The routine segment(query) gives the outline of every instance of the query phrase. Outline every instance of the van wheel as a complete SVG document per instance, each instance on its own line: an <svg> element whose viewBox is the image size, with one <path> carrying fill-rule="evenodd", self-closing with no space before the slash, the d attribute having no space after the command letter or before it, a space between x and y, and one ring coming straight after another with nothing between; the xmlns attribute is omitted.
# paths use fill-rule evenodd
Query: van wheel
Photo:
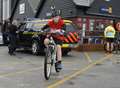
<svg viewBox="0 0 120 88"><path fill-rule="evenodd" d="M33 41L32 46L32 53L35 55L37 55L39 50L38 42L37 41Z"/></svg>
<svg viewBox="0 0 120 88"><path fill-rule="evenodd" d="M62 49L62 55L65 56L72 50L70 49Z"/></svg>

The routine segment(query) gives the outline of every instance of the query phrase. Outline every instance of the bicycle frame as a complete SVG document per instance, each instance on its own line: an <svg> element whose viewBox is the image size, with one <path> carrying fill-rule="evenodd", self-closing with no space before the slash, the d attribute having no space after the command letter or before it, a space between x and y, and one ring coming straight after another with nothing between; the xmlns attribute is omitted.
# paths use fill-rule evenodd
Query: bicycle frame
<svg viewBox="0 0 120 88"><path fill-rule="evenodd" d="M55 63L56 63L56 45L55 40L54 42L52 35L49 39L49 43L48 46L50 50L51 53L52 65Z"/></svg>
<svg viewBox="0 0 120 88"><path fill-rule="evenodd" d="M49 35L47 36L49 40L49 42L46 48L46 52L44 64L44 75L46 80L48 80L50 77L51 72L53 64L55 66L55 70L56 72L60 72L60 69L57 68L57 62L56 64L57 60L57 56L56 53L57 55L57 50L56 46L57 46L53 38L53 36L56 34L54 33L45 33Z"/></svg>
<svg viewBox="0 0 120 88"><path fill-rule="evenodd" d="M112 53L110 52L114 51L115 47L115 43L113 42L111 42L105 41L104 48L106 51L107 52ZM107 46L109 43L109 47Z"/></svg>
<svg viewBox="0 0 120 88"><path fill-rule="evenodd" d="M53 64L54 66L56 62L56 44L53 39L51 35L50 37L49 39L49 43L46 48L46 52L44 66L44 72L45 78L47 81L50 77L51 72ZM56 69L56 67L54 68ZM58 71L56 71L56 72L57 72Z"/></svg>
<svg viewBox="0 0 120 88"><path fill-rule="evenodd" d="M116 40L115 43L115 50L117 54L119 50L120 52L120 41L118 40Z"/></svg>

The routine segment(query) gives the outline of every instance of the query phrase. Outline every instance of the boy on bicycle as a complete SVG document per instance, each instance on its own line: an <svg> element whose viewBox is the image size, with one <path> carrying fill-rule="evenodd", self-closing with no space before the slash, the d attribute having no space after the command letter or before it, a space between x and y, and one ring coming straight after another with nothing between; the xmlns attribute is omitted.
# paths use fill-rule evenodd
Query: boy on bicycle
<svg viewBox="0 0 120 88"><path fill-rule="evenodd" d="M58 32L59 30L59 33L62 29L65 30L65 24L63 20L60 16L55 16L49 20L47 25L46 25L41 29L43 30L47 28L50 28L50 32L54 32L53 33L56 31ZM55 37L55 35L53 38L57 46L56 45L57 52L56 50L57 54L57 59L56 66L58 69L62 69L62 52L61 47L62 43L61 39L60 41L58 36ZM44 45L47 46L49 43L49 36L47 35L44 41Z"/></svg>

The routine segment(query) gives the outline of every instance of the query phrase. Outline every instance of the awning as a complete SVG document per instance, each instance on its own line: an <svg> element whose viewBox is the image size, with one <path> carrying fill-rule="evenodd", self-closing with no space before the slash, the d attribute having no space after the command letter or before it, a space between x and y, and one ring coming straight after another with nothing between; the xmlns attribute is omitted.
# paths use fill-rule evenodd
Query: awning
<svg viewBox="0 0 120 88"><path fill-rule="evenodd" d="M90 6L93 2L95 0L73 0L74 3L79 6L83 6L90 7Z"/></svg>

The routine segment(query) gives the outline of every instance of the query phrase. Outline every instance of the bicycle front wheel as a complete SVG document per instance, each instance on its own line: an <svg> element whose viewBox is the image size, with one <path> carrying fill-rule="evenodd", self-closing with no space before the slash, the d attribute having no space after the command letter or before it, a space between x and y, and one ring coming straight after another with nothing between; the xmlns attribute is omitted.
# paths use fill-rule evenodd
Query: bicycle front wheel
<svg viewBox="0 0 120 88"><path fill-rule="evenodd" d="M44 75L46 80L49 80L51 74L52 64L51 53L49 48L46 48L45 54L44 65Z"/></svg>

